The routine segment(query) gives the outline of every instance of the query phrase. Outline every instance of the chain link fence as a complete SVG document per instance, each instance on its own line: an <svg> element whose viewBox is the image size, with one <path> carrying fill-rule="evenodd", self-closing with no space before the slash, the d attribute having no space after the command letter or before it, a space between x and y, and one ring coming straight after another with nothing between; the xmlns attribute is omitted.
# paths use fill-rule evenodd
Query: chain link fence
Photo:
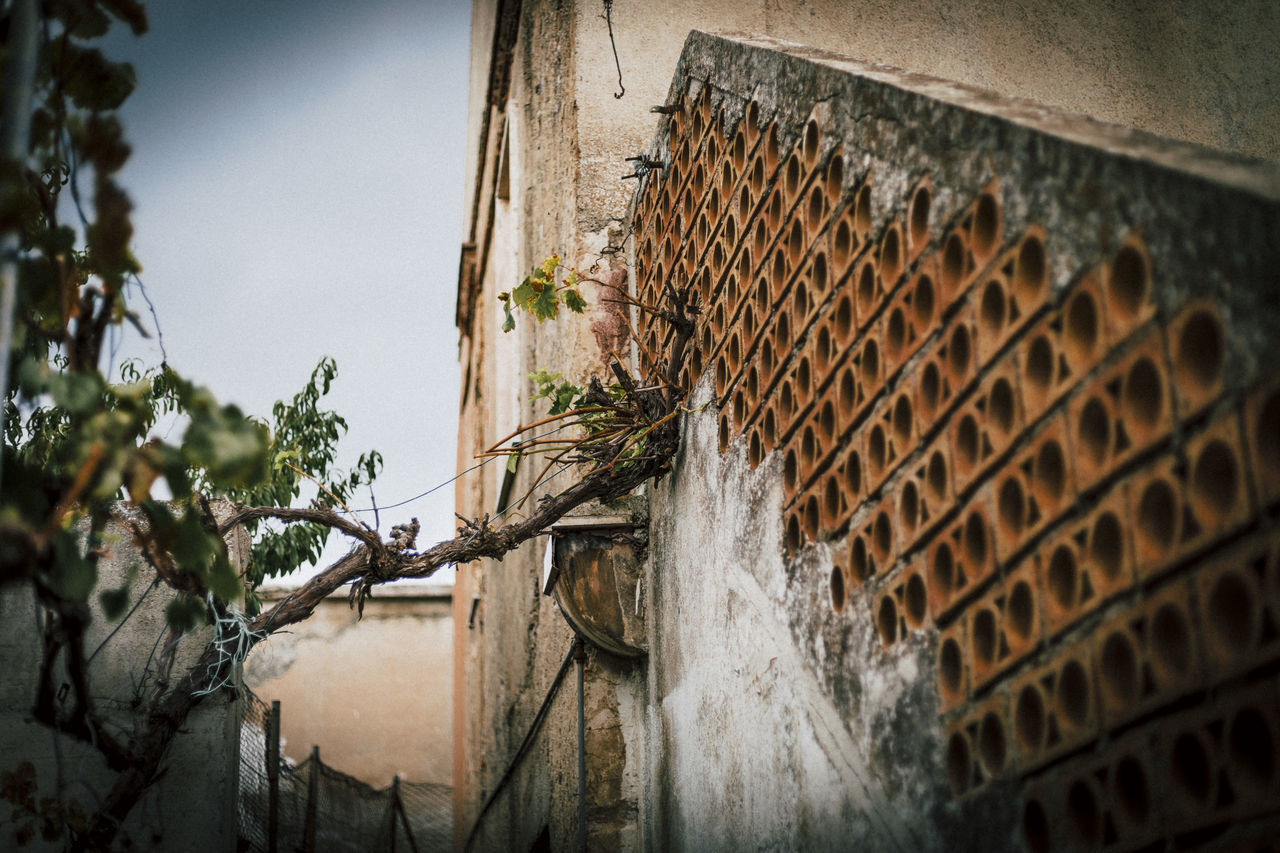
<svg viewBox="0 0 1280 853"><path fill-rule="evenodd" d="M242 691L239 788L237 802L238 850L248 853L295 853L382 851L415 851L419 853L452 849L452 788L442 785L396 782L381 791L322 763L317 746L309 758L297 766L279 754L278 722L269 706L245 687ZM273 820L272 775L275 779Z"/></svg>

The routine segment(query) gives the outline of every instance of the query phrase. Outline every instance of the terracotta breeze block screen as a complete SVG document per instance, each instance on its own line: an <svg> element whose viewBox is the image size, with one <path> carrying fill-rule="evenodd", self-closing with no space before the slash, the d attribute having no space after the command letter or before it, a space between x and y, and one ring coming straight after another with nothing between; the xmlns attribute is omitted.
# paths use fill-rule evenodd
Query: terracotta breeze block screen
<svg viewBox="0 0 1280 853"><path fill-rule="evenodd" d="M1106 127L880 68L796 58L760 45L691 35L656 142L662 163L640 183L632 221L638 299L655 304L667 284L697 288L703 308L683 382L709 384L718 414L721 453L742 453L753 468L776 454L783 481L784 562L823 542L834 554L826 598L840 618L870 620L886 648L915 631L931 637L945 753L939 759L954 798L970 797L996 779L1016 780L1023 795L1022 830L1028 849L1132 849L1280 811L1280 715L1275 674L1280 665L1280 388L1275 358L1280 292L1275 171ZM660 358L665 341L641 316L642 358Z"/></svg>

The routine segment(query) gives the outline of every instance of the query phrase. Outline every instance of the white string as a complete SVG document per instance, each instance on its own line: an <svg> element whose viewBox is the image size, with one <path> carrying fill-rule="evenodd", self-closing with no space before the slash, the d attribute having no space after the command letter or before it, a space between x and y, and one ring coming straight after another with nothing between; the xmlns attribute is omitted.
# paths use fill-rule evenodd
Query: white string
<svg viewBox="0 0 1280 853"><path fill-rule="evenodd" d="M209 695L231 684L236 664L242 663L256 642L266 638L267 630L252 631L248 626L247 619L242 613L229 609L222 615L218 614L212 593L208 593L206 598L210 609L214 614L214 636L210 643L218 657L207 666L205 677L213 682L206 688L192 692L195 697ZM219 672L225 673L219 678Z"/></svg>

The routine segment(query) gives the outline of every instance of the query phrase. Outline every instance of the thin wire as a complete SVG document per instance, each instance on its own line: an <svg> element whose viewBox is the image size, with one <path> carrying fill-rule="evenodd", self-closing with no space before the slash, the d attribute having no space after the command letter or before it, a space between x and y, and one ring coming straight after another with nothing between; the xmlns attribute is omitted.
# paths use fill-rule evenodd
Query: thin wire
<svg viewBox="0 0 1280 853"><path fill-rule="evenodd" d="M618 79L620 91L614 94L615 99L621 99L625 93L625 87L622 81L622 75L612 28L611 17L612 6L613 0L604 0L605 15L609 33L610 40L618 73Z"/></svg>
<svg viewBox="0 0 1280 853"><path fill-rule="evenodd" d="M153 579L151 583L120 622L107 636L94 651L85 662L85 668L89 666L97 655L133 615L138 608L149 594L159 584L159 577Z"/></svg>

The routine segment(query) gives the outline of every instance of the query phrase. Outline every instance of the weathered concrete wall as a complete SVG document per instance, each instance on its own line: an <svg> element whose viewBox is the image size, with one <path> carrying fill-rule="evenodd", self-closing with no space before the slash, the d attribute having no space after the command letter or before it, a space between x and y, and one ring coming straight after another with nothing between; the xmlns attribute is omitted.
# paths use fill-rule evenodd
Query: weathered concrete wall
<svg viewBox="0 0 1280 853"><path fill-rule="evenodd" d="M475 273L460 280L461 358L465 379L459 438L459 472L474 464L473 454L546 411L528 404L526 374L542 367L576 380L601 371L608 351L619 346L620 320L588 288L592 313L537 327L523 316L515 333L501 335L497 295L554 250L576 266L623 279L626 255L601 253L627 236L626 210L635 184L618 178L633 169L624 159L648 148L656 121L648 107L664 102L690 29L759 33L948 78L1221 148L1279 160L1276 59L1269 47L1280 26L1265 2L1220 5L1192 2L1144 6L1094 0L1029 10L1000 2L852 3L834 0L794 4L752 0L745 2L612 4L613 26L626 94L622 98L600 3L489 2L474 6L471 144L484 154L470 171L467 241L476 243ZM459 834L464 837L528 727L568 647L570 635L549 601L537 595L543 544L537 543L494 563L460 567L455 605L455 785ZM912 761L885 754L879 766L920 768L900 784L931 792L941 826L986 805L946 806L945 779L921 769L938 765L942 732L920 684L901 673L932 673L933 645L914 635L887 653L899 657L873 703L854 714L853 688L827 673L837 649L859 654L873 634L848 635L852 627L823 627L826 669L805 657L817 627L797 627L779 613L778 628L749 647L785 650L783 626L792 634L791 660L809 660L810 675L786 686L814 722L787 744L816 744L774 793L804 802L811 816L833 815L832 785L848 782L847 771L816 756L865 746L851 731L817 734L831 719L869 721L883 731L932 719ZM839 120L883 138L872 189L877 229L901 208L916 176L938 169L935 222L952 217L973 199L994 163L960 120L941 128L928 110L902 110L892 102L876 122L861 122L846 104ZM682 697L696 694L677 665L663 676L625 671L613 687L604 665L588 676L600 680L601 731L615 728L621 739L621 789L645 832L634 844L680 843L700 811L676 812L656 768L671 747L662 714L690 723L689 713L673 706L644 723L647 708L662 709L660 687L683 683ZM556 849L572 843L573 703L561 692L530 755L495 803L473 849L528 849L545 825ZM1074 261L1112 248L1136 215L1123 208L1077 226L1070 254L1050 253L1055 283L1074 273ZM807 92L788 87L787 79L761 74L735 96L796 105L781 126L784 156L808 114ZM504 476L499 462L458 481L457 511L469 516L496 512ZM1036 213L1055 190L1001 195L1009 235L1030 222L1057 227ZM505 79L489 67L499 21L515 15L515 33L496 58L509 64L509 88L495 95L473 81ZM887 167L893 146L917 146L921 134L950 140L911 170ZM1151 252L1173 251L1174 264L1216 249L1211 244L1173 246L1179 238L1144 231ZM691 578L654 576L655 608L694 594ZM1008 158L1038 150L1017 132L995 131L986 139ZM725 569L729 587L763 606L754 576L735 564ZM681 72L701 79L724 72L746 80L752 69L732 63ZM517 498L531 487L538 467L524 461L510 491ZM832 577L821 549L805 558L804 576ZM1149 139L1125 156L1182 156ZM873 160L848 153L848 190ZM1090 193L1104 190L1114 174L1110 167L1086 174ZM777 839L830 838L825 829L783 829ZM692 644L709 641L691 625L681 634L668 615L657 620ZM693 485L670 482L683 498L719 506ZM713 795L685 779L681 797L700 805ZM760 816L745 821L756 829L782 808L753 800ZM707 742L680 742L677 754L692 765ZM1060 179L1060 172L1019 174L1027 187ZM753 708L738 685L720 686L724 697ZM1132 175L1168 188L1160 169ZM728 103L724 130L732 128L742 104ZM701 566L673 549L659 559ZM783 572L772 545L760 560ZM730 488L740 474L731 470L715 483ZM681 661L700 656L697 645L680 651ZM1249 346L1240 346L1229 357L1251 359ZM1230 310L1252 311L1246 294ZM655 640L667 655L681 642ZM879 738L877 747L895 751L893 739ZM698 538L668 527L679 542ZM499 192L505 163L510 193ZM1052 120L1027 104L1028 117ZM1241 207L1244 228L1259 230ZM707 827L689 837L715 839ZM1001 817L1013 838L1011 811ZM829 618L806 609L810 622ZM705 827L728 824L712 815ZM886 799L891 812L902 794Z"/></svg>
<svg viewBox="0 0 1280 853"><path fill-rule="evenodd" d="M122 828L121 836L139 850L232 851L236 843L235 797L239 764L239 705L219 694L205 700L192 713L166 754L164 776L149 788ZM0 680L0 768L9 772L25 759L36 765L38 796L78 802L85 814L90 814L110 789L116 777L97 750L34 722L31 717L42 656L42 634L31 589L10 587L0 591L0 661L5 675ZM166 626L165 608L175 594L162 585L149 592L127 623L108 640L118 623L107 619L95 596L89 603L92 619L84 640L89 654L99 649L88 670L97 710L124 733L133 731L136 699L154 687L156 657L151 653ZM99 590L121 587L129 578L132 601L137 601L149 583L150 573L126 529L113 520L103 532L108 551L98 564ZM172 672L177 676L197 660L212 633L209 628L188 634L177 646ZM232 565L244 565L248 544L246 533L238 529L227 536ZM13 824L0 824L0 849L16 849ZM62 850L61 843L45 844L38 839L23 850ZM215 514L221 515L225 505L214 503Z"/></svg>
<svg viewBox="0 0 1280 853"><path fill-rule="evenodd" d="M1273 677L1280 555L1274 513L1280 494L1280 412L1274 234L1280 226L1280 170L932 80L761 39L740 41L692 34L667 101L682 106L662 127L654 154L670 165L641 185L634 221L639 298L647 302L661 282L698 288L705 304L689 375L698 388L675 475L654 490L647 841L660 849L802 848L807 849L1124 849L1169 843L1225 850L1270 837L1277 815L1280 708ZM662 351L656 326L645 344Z"/></svg>
<svg viewBox="0 0 1280 853"><path fill-rule="evenodd" d="M281 701L283 754L300 763L308 757L312 745L319 745L324 762L377 788L387 787L398 773L404 781L452 785L452 654L453 630L450 586L400 583L382 587L366 603L362 619L349 606L345 592L324 600L310 619L290 631L278 633L259 645L245 663L244 681L264 702Z"/></svg>

